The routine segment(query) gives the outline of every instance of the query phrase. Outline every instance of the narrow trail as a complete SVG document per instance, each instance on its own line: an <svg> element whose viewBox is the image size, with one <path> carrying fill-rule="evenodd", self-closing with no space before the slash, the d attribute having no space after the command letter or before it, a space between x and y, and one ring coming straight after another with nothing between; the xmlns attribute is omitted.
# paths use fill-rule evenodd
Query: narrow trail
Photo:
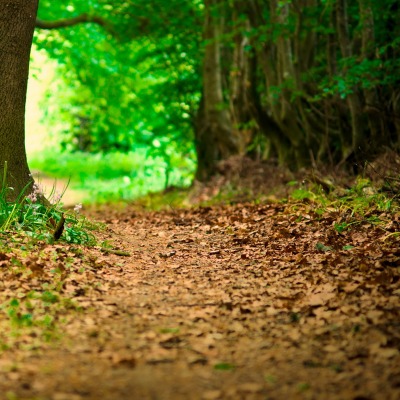
<svg viewBox="0 0 400 400"><path fill-rule="evenodd" d="M106 221L108 229L100 235L116 248L131 252L129 258L85 249L92 264L84 272L71 274L66 280L64 288L84 311L65 316L62 335L58 342L28 354L20 347L14 355L5 352L0 365L0 393L12 392L19 399L67 400L102 399L118 400L143 399L400 399L400 328L399 324L400 260L398 237L368 224L340 234L332 228L336 215L318 216L301 212L297 215L277 204L243 205L148 213L127 209L119 212L107 209L92 213L96 219ZM14 368L9 367L12 356L14 364Z"/></svg>

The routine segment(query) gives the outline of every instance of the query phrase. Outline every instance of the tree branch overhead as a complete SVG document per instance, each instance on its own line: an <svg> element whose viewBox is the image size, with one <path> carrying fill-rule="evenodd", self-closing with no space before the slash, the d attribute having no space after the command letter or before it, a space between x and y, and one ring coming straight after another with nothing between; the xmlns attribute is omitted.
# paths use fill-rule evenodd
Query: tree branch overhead
<svg viewBox="0 0 400 400"><path fill-rule="evenodd" d="M108 32L115 36L117 35L112 25L107 21L101 17L97 16L94 16L86 14L82 14L72 18L64 19L53 21L46 21L36 18L36 28L49 30L58 29L69 27L84 23L94 23L104 28Z"/></svg>

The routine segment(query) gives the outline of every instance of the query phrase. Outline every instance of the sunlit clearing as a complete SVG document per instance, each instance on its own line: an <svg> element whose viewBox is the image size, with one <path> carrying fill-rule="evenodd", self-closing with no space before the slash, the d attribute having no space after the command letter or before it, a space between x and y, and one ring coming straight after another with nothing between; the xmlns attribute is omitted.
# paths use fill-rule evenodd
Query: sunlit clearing
<svg viewBox="0 0 400 400"><path fill-rule="evenodd" d="M26 128L26 137L25 141L28 158L33 154L41 151L45 148L54 145L54 138L51 136L43 122L45 111L41 105L43 101L46 91L54 81L54 74L56 62L49 59L44 52L38 51L34 45L31 52L30 74L29 76L26 107L26 116L25 120Z"/></svg>

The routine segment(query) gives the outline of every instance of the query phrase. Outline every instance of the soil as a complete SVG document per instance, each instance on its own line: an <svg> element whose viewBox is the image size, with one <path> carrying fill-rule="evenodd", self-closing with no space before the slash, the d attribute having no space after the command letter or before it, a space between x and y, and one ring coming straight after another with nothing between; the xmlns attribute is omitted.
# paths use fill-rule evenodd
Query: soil
<svg viewBox="0 0 400 400"><path fill-rule="evenodd" d="M0 253L0 285L2 312L0 319L0 399L64 400L191 399L400 399L400 285L399 214L375 213L383 223L376 224L366 217L347 227L349 215L332 209L322 213L308 201L288 204L267 202L257 205L249 203L154 212L142 211L129 207L118 210L108 207L90 211L90 217L105 222L106 228L97 235L109 250L62 244L45 245L27 252Z"/></svg>

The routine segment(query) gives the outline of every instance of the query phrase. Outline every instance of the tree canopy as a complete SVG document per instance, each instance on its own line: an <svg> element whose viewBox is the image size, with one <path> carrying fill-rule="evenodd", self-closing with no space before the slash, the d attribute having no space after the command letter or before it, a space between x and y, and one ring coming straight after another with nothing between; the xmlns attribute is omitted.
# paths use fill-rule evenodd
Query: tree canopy
<svg viewBox="0 0 400 400"><path fill-rule="evenodd" d="M398 148L400 133L400 77L399 26L395 23L400 16L397 0L345 0L219 0L119 1L95 0L88 2L71 1L66 4L41 0L39 9L35 44L57 60L64 85L49 95L49 101L57 104L48 117L65 122L64 145L68 149L95 152L119 149L125 151L140 145L147 146L169 160L197 156L198 165L197 178L204 181L214 173L217 162L234 154L246 154L263 159L275 159L293 169L318 164L344 165L371 158L383 147Z"/></svg>

